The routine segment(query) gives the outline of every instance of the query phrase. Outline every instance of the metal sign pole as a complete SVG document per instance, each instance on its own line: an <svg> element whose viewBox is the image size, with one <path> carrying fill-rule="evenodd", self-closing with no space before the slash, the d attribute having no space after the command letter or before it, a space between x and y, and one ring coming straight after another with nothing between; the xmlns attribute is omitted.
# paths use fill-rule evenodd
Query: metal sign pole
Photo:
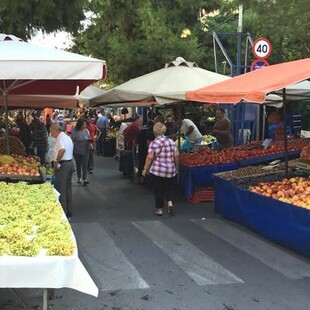
<svg viewBox="0 0 310 310"><path fill-rule="evenodd" d="M49 308L49 298L48 289L46 288L44 289L43 290L43 310L48 310Z"/></svg>
<svg viewBox="0 0 310 310"><path fill-rule="evenodd" d="M282 91L283 101L283 117L284 135L284 143L285 161L285 177L288 178L288 146L286 122L286 102L287 104L286 95L286 90L284 87Z"/></svg>
<svg viewBox="0 0 310 310"><path fill-rule="evenodd" d="M8 156L10 154L9 139L9 134L8 121L9 123L8 114L8 95L6 91L4 91L3 96L4 94L5 111L5 124L6 140L6 152Z"/></svg>

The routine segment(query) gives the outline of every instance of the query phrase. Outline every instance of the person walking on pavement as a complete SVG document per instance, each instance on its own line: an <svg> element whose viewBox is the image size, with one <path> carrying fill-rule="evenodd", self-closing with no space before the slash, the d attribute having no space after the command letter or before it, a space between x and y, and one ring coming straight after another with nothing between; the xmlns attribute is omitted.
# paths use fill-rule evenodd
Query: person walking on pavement
<svg viewBox="0 0 310 310"><path fill-rule="evenodd" d="M124 144L125 150L132 150L132 148L136 145L137 141L138 135L142 128L142 123L143 121L142 116L139 115L134 118L132 123L124 130Z"/></svg>
<svg viewBox="0 0 310 310"><path fill-rule="evenodd" d="M71 134L71 138L73 142L74 146L73 153L75 159L77 172L77 178L78 176L77 183L82 185L81 175L83 178L83 185L85 186L89 183L87 179L87 172L88 156L90 140L90 136L87 126L86 121L80 118L77 122L76 125Z"/></svg>
<svg viewBox="0 0 310 310"><path fill-rule="evenodd" d="M38 117L34 117L33 121L32 122L33 133L32 137L33 141L33 148L36 149L36 154L40 159L41 166L45 164L45 157L48 150L48 139L46 126L42 123Z"/></svg>
<svg viewBox="0 0 310 310"><path fill-rule="evenodd" d="M109 121L103 109L100 111L100 115L97 120L96 124L99 129L101 133L100 137L97 144L97 155L104 155L104 145L107 133L107 129L109 128Z"/></svg>
<svg viewBox="0 0 310 310"><path fill-rule="evenodd" d="M72 216L72 176L74 171L73 154L73 143L70 137L63 132L59 124L53 123L50 128L51 136L55 138L56 140L54 147L55 151L55 185L54 183L55 188L60 194L59 200L66 215L69 220Z"/></svg>
<svg viewBox="0 0 310 310"><path fill-rule="evenodd" d="M159 122L154 125L153 129L155 137L155 140L150 143L147 156L142 174L145 177L148 171L148 169L154 185L156 215L160 216L163 215L163 211L165 200L167 201L168 212L169 216L175 214L174 205L174 181L177 171L179 157L179 153L173 140L164 136L166 129L165 125Z"/></svg>
<svg viewBox="0 0 310 310"><path fill-rule="evenodd" d="M147 128L141 130L138 135L137 137L138 151L138 171L139 181L143 183L143 180L142 173L145 161L148 153L148 149L150 142L154 140L155 138L153 130L153 125L154 125L153 121L149 121L147 125Z"/></svg>
<svg viewBox="0 0 310 310"><path fill-rule="evenodd" d="M99 129L96 125L92 123L90 118L86 119L87 126L86 128L88 129L90 136L89 147L89 155L87 168L89 173L92 174L94 169L94 155L96 143L100 137L101 133Z"/></svg>

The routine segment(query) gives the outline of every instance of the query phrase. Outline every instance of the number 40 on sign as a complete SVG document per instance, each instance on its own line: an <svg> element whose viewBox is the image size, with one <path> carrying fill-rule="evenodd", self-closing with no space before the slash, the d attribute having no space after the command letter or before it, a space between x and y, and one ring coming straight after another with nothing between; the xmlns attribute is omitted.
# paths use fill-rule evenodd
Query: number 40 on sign
<svg viewBox="0 0 310 310"><path fill-rule="evenodd" d="M272 51L272 46L269 40L265 38L262 37L255 40L252 47L252 51L254 55L257 59L267 59L270 55Z"/></svg>

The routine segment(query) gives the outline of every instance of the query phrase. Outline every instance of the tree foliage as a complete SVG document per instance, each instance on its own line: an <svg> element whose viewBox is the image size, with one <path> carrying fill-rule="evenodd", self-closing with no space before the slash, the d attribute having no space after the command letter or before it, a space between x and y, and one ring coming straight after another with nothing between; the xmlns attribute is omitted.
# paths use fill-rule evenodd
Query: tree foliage
<svg viewBox="0 0 310 310"><path fill-rule="evenodd" d="M268 60L271 64L308 57L310 53L309 41L310 30L307 26L310 18L310 0L304 0L152 0L21 0L17 1L7 0L2 0L0 8L0 31L14 34L23 38L29 38L36 30L41 29L47 32L51 32L55 30L68 30L75 38L72 51L106 60L108 65L108 79L114 86L130 79L163 67L165 63L170 62L180 55L189 61L196 61L200 67L210 70L214 70L213 31L220 34L231 33L236 33L238 22L238 6L240 2L244 5L243 26L243 32L248 33L255 39L259 37L266 37L271 41L273 48L272 54ZM236 64L237 47L236 36L224 37L222 42L232 60ZM88 23L89 27L81 27L84 16L84 12L91 13ZM222 54L220 62L225 59ZM246 48L242 45L243 54Z"/></svg>
<svg viewBox="0 0 310 310"><path fill-rule="evenodd" d="M308 43L310 35L310 31L308 24L310 17L310 1L306 0L243 0L246 11L245 12L252 18L246 20L245 26L251 29L252 34L254 37L267 37L271 42L273 46L273 51L269 61L272 63L276 63L309 57L310 53L310 48Z"/></svg>
<svg viewBox="0 0 310 310"><path fill-rule="evenodd" d="M204 47L200 45L196 33L198 12L205 1L165 0L118 0L116 1L92 1L89 8L92 12L96 12L91 19L91 26L80 34L75 41L74 51L82 53L91 51L92 56L106 60L108 64L108 79L116 84L163 67L165 63L169 62L180 56L189 61L195 61L199 63L203 59ZM189 29L191 34L182 38L181 36L184 29ZM215 2L210 1L213 10Z"/></svg>
<svg viewBox="0 0 310 310"><path fill-rule="evenodd" d="M72 0L68 1L64 0L20 0L16 1L8 0L1 0L0 11L0 33L13 34L24 39L28 38L38 30L42 30L48 33L58 30L65 30L74 33L81 28L81 21L84 20L84 9L86 0Z"/></svg>

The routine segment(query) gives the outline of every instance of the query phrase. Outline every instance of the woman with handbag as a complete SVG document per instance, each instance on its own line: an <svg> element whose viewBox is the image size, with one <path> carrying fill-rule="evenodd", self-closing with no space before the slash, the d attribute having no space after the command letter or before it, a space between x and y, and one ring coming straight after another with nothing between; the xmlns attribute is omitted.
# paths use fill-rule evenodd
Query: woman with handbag
<svg viewBox="0 0 310 310"><path fill-rule="evenodd" d="M145 176L149 172L153 182L155 197L155 214L159 216L163 215L163 210L166 199L169 216L175 214L174 203L174 181L177 171L179 157L179 153L174 141L164 136L166 129L165 125L161 123L156 123L153 128L155 139L150 143L142 175Z"/></svg>

